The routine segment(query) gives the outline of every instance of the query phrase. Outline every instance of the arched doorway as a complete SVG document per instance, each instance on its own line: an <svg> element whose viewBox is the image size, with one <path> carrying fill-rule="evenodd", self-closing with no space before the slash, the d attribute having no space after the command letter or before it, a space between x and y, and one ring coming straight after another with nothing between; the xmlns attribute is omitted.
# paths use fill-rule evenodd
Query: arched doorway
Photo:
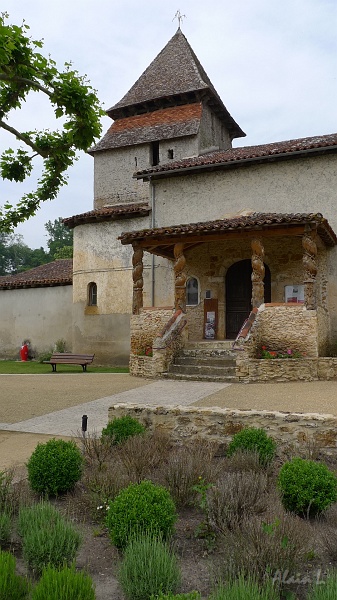
<svg viewBox="0 0 337 600"><path fill-rule="evenodd" d="M235 339L246 318L248 317L251 310L252 286L251 278L252 268L250 259L246 259L235 263L228 269L225 280L226 316L226 339ZM265 263L264 292L265 302L271 302L271 276L269 268Z"/></svg>

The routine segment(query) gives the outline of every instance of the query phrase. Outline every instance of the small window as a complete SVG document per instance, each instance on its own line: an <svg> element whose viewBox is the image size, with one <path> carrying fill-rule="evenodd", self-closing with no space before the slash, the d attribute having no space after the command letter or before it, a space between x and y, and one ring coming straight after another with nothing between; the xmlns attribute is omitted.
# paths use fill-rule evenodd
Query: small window
<svg viewBox="0 0 337 600"><path fill-rule="evenodd" d="M159 164L159 141L157 141L151 143L150 152L150 164L153 166L155 166Z"/></svg>
<svg viewBox="0 0 337 600"><path fill-rule="evenodd" d="M97 284L93 282L90 282L88 286L88 305L91 306L97 306Z"/></svg>
<svg viewBox="0 0 337 600"><path fill-rule="evenodd" d="M168 157L169 159L173 159L174 157L174 153L173 149L168 149Z"/></svg>
<svg viewBox="0 0 337 600"><path fill-rule="evenodd" d="M186 297L187 305L194 306L198 304L199 302L199 284L197 279L193 277L190 277L187 282L186 291Z"/></svg>

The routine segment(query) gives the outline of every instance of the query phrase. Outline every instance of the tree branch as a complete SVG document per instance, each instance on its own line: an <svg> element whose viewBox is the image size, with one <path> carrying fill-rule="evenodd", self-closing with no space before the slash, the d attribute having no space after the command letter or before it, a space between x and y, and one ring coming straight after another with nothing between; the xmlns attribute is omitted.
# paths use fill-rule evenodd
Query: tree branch
<svg viewBox="0 0 337 600"><path fill-rule="evenodd" d="M6 75L5 73L0 73L0 81L9 82L13 82L21 84L26 84L32 87L32 86L48 95L51 98L52 94L48 89L43 86L42 86L37 82L33 80L21 77L15 76Z"/></svg>
<svg viewBox="0 0 337 600"><path fill-rule="evenodd" d="M42 150L35 144L30 139L30 138L22 134L18 131L12 127L6 124L4 121L0 120L0 128L2 128L6 130L14 135L19 139L29 146L38 154L44 158L48 157L48 153Z"/></svg>

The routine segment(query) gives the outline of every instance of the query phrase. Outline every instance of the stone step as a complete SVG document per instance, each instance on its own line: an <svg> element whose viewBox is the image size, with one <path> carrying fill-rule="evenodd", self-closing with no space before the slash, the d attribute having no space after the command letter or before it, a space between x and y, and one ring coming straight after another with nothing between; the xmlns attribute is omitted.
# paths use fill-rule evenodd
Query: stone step
<svg viewBox="0 0 337 600"><path fill-rule="evenodd" d="M175 362L180 361L187 363L212 364L216 365L217 363L225 365L235 364L236 360L236 354L230 354L225 351L225 353L215 350L212 352L204 352L201 350L184 350L175 358Z"/></svg>
<svg viewBox="0 0 337 600"><path fill-rule="evenodd" d="M202 375L216 376L214 377L221 376L231 376L235 375L235 366L229 367L228 368L217 366L210 366L188 365L173 364L169 366L169 373L178 373L192 375Z"/></svg>
<svg viewBox="0 0 337 600"><path fill-rule="evenodd" d="M204 348L206 349L196 348L190 348L188 349L184 348L180 355L188 357L197 357L201 358L206 357L223 358L227 358L236 359L236 353L228 349Z"/></svg>
<svg viewBox="0 0 337 600"><path fill-rule="evenodd" d="M220 382L229 383L237 383L238 379L234 376L226 376L204 375L193 375L178 373L173 373L167 372L162 374L162 377L166 379L175 380L198 381Z"/></svg>
<svg viewBox="0 0 337 600"><path fill-rule="evenodd" d="M200 349L205 350L210 349L214 349L231 350L233 345L234 340L201 340L199 341L190 341L185 343L185 349Z"/></svg>
<svg viewBox="0 0 337 600"><path fill-rule="evenodd" d="M221 357L213 356L204 357L203 355L198 356L181 354L175 357L174 364L177 365L185 365L208 366L212 366L225 368L235 366L236 364L235 358L226 355Z"/></svg>

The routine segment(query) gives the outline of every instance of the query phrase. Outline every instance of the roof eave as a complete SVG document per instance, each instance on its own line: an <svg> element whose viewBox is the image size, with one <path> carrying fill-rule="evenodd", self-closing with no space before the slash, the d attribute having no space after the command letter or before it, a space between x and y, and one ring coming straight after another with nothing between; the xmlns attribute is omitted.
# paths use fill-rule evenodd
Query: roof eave
<svg viewBox="0 0 337 600"><path fill-rule="evenodd" d="M274 162L284 160L289 160L299 158L304 158L321 154L337 153L337 145L328 147L312 148L304 150L300 150L291 152L284 152L270 155L240 159L215 163L211 163L200 165L196 165L174 169L168 169L164 171L153 171L145 173L135 173L133 177L137 179L142 179L145 181L149 181L153 179L157 179L182 175L189 173L197 173L201 171L208 170L233 169L250 165L251 164L258 164L268 162Z"/></svg>

